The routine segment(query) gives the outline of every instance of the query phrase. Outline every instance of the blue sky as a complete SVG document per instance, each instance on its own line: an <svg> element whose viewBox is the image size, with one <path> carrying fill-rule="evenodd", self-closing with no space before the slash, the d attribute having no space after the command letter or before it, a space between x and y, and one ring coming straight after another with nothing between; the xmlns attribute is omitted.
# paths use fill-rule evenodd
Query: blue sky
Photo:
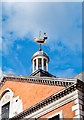
<svg viewBox="0 0 84 120"><path fill-rule="evenodd" d="M2 69L3 73L11 74L30 75L32 72L32 64L31 59L34 53L39 50L39 44L35 43L34 41L34 37L38 37L39 35L39 31L42 31L42 33L46 32L48 37L46 44L42 45L42 50L46 52L48 55L50 59L49 66L49 72L54 75L58 77L72 77L81 72L82 70L82 3L80 2L68 2L70 3L64 2L51 2L53 3L46 2L42 3L38 2L34 3L34 2L30 3L26 3L18 2L19 3L4 2L2 5L2 51Z"/></svg>

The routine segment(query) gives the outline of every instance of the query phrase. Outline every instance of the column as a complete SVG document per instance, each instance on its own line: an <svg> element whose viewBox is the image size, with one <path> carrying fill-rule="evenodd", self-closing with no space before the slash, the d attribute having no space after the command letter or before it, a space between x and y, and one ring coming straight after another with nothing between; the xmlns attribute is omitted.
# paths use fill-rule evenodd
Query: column
<svg viewBox="0 0 84 120"><path fill-rule="evenodd" d="M33 59L33 73L35 70L35 64Z"/></svg>
<svg viewBox="0 0 84 120"><path fill-rule="evenodd" d="M42 70L44 70L44 58L42 58Z"/></svg>
<svg viewBox="0 0 84 120"><path fill-rule="evenodd" d="M48 61L46 61L46 71L48 71Z"/></svg>
<svg viewBox="0 0 84 120"><path fill-rule="evenodd" d="M36 70L38 70L38 57L36 60Z"/></svg>

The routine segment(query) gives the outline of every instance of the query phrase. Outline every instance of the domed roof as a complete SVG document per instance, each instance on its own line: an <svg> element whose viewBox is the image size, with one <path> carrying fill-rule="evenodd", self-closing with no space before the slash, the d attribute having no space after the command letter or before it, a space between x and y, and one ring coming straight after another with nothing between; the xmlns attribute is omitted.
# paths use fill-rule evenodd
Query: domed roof
<svg viewBox="0 0 84 120"><path fill-rule="evenodd" d="M44 52L42 51L38 51L32 56L41 55L46 55L46 56L48 55Z"/></svg>
<svg viewBox="0 0 84 120"><path fill-rule="evenodd" d="M48 54L42 51L38 51L33 55L32 60L36 57L39 56L44 56L48 58L48 62L49 61L49 57L46 55Z"/></svg>

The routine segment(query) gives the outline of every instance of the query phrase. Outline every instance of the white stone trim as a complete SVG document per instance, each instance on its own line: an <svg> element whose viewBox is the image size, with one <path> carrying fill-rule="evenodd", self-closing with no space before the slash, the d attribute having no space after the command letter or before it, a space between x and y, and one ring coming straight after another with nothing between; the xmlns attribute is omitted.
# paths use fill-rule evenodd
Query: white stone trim
<svg viewBox="0 0 84 120"><path fill-rule="evenodd" d="M38 56L33 59L34 60L39 58L43 58L47 60L48 62L48 60L49 59L44 56Z"/></svg>
<svg viewBox="0 0 84 120"><path fill-rule="evenodd" d="M0 99L1 101L2 95L6 93L6 91L9 91L10 92L10 96L13 97L14 95L14 93L11 89L7 88L0 94Z"/></svg>
<svg viewBox="0 0 84 120"><path fill-rule="evenodd" d="M72 111L75 112L75 117L73 118L83 118L84 114L84 111L82 111L82 105L84 105L83 99L84 95L84 93L78 90L77 98L74 100L74 104L76 105L72 106Z"/></svg>
<svg viewBox="0 0 84 120"><path fill-rule="evenodd" d="M72 111L74 111L78 109L82 110L82 105L78 104L77 104L73 106L72 107Z"/></svg>
<svg viewBox="0 0 84 120"><path fill-rule="evenodd" d="M0 98L0 120L1 118L1 112L2 106L8 103L9 102L10 102L9 113L9 118L13 117L14 115L15 117L15 113L18 114L23 111L23 107L22 109L23 105L22 100L19 99L19 97L18 95L15 99L14 96L14 92L10 89L8 88L6 89L1 93ZM9 97L6 97L7 96Z"/></svg>
<svg viewBox="0 0 84 120"><path fill-rule="evenodd" d="M82 100L78 99L77 99L73 101L75 102L73 103L78 104L84 104Z"/></svg>
<svg viewBox="0 0 84 120"><path fill-rule="evenodd" d="M76 115L80 115L84 116L84 111L83 111L79 109L75 111L75 115L78 116Z"/></svg>
<svg viewBox="0 0 84 120"><path fill-rule="evenodd" d="M73 120L77 120L75 119L78 118L78 120L80 120L80 118L83 118L81 115L78 115L74 117ZM82 120L83 120L84 119L82 119Z"/></svg>

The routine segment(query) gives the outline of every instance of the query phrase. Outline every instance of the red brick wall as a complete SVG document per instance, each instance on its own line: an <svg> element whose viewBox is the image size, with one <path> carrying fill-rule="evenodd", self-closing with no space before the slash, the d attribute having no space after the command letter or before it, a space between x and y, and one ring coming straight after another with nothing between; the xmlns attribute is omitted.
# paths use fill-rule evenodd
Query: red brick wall
<svg viewBox="0 0 84 120"><path fill-rule="evenodd" d="M40 117L41 118L46 118L62 110L63 112L63 118L71 118L75 117L75 112L72 112L72 106L74 106L74 101L73 101L69 103L66 103L68 104L61 106L63 107L59 107L58 109L53 110L53 111L46 114Z"/></svg>
<svg viewBox="0 0 84 120"><path fill-rule="evenodd" d="M6 81L2 88L1 87L0 93L1 93L7 88L11 89L14 93L14 97L20 96L19 97L21 100L22 98L23 106L23 110L24 110L32 106L48 97L53 94L59 91L65 87L58 86L54 86L46 85L39 84L27 83L12 81Z"/></svg>

